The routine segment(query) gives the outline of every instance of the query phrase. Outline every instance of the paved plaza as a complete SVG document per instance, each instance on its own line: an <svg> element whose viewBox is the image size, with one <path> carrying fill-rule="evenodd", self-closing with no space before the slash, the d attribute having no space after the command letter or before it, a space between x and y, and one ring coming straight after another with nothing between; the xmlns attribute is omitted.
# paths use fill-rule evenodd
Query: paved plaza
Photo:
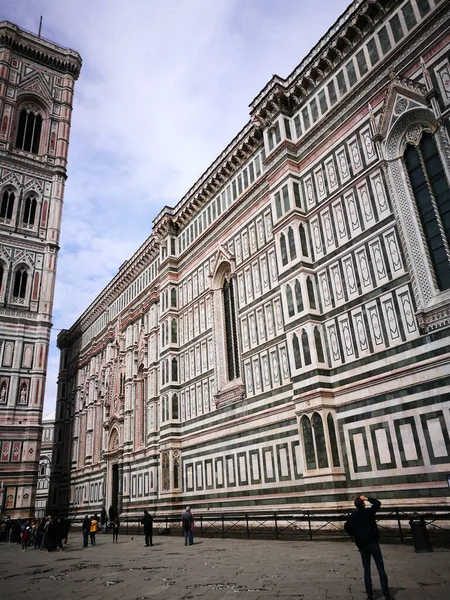
<svg viewBox="0 0 450 600"><path fill-rule="evenodd" d="M197 539L195 545L186 547L181 536L155 536L153 547L145 548L143 536L123 536L113 545L111 536L99 533L96 547L81 548L81 533L72 531L66 551L49 553L32 549L25 552L16 544L0 544L1 596L6 600L20 600L26 594L34 600L54 598L100 598L132 600L169 599L180 600L240 598L247 600L269 600L277 598L312 600L365 600L365 595L359 554L351 542L238 540L230 539ZM434 553L416 554L411 546L383 545L386 567L395 600L450 600L450 550L436 548ZM381 596L378 577L376 571L373 578L376 598Z"/></svg>

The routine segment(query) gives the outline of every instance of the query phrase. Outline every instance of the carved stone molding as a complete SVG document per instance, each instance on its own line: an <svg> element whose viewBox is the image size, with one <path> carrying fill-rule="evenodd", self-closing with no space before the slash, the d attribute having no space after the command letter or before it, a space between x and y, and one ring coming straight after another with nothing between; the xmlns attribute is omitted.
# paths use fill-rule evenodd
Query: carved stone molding
<svg viewBox="0 0 450 600"><path fill-rule="evenodd" d="M242 400L245 396L245 385L239 380L236 384L227 386L226 388L217 392L214 396L214 401L216 408L220 408L231 405Z"/></svg>

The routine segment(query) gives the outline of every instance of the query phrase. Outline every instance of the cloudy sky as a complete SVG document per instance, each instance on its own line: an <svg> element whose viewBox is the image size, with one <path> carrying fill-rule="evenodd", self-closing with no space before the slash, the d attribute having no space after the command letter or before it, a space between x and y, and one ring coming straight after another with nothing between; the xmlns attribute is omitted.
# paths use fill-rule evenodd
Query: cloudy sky
<svg viewBox="0 0 450 600"><path fill-rule="evenodd" d="M55 337L61 328L69 328L115 274L120 266L150 234L152 221L164 205L174 206L249 119L248 105L274 74L286 77L347 8L350 0L101 0L0 0L0 20L7 19L37 34L40 14L43 16L42 36L78 51L84 60L81 75L76 85L60 250L44 415L54 409L59 356Z"/></svg>

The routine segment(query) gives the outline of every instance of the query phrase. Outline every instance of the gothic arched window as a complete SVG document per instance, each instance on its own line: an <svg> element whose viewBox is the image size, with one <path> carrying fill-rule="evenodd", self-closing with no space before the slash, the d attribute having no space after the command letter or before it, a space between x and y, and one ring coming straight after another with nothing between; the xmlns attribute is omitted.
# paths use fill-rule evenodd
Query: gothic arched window
<svg viewBox="0 0 450 600"><path fill-rule="evenodd" d="M179 417L179 407L178 396L177 394L173 394L172 397L172 419L178 419Z"/></svg>
<svg viewBox="0 0 450 600"><path fill-rule="evenodd" d="M302 312L304 308L303 304L301 288L300 282L297 279L295 282L295 293L297 309L298 312Z"/></svg>
<svg viewBox="0 0 450 600"><path fill-rule="evenodd" d="M177 292L176 288L172 288L171 291L171 305L172 307L176 307L177 303Z"/></svg>
<svg viewBox="0 0 450 600"><path fill-rule="evenodd" d="M24 206L23 219L23 227L33 227L35 222L37 203L36 198L31 196L26 198Z"/></svg>
<svg viewBox="0 0 450 600"><path fill-rule="evenodd" d="M5 190L3 194L0 209L0 219L3 219L9 221L12 219L14 205L15 199L15 195L13 191L9 190Z"/></svg>
<svg viewBox="0 0 450 600"><path fill-rule="evenodd" d="M288 263L288 259L286 243L285 235L282 232L280 235L280 247L281 253L282 265L284 266Z"/></svg>
<svg viewBox="0 0 450 600"><path fill-rule="evenodd" d="M286 296L288 311L289 317L293 317L295 313L294 309L293 296L291 287L288 283L286 286Z"/></svg>
<svg viewBox="0 0 450 600"><path fill-rule="evenodd" d="M288 239L289 247L290 259L293 260L296 258L296 251L294 235L293 229L289 226L288 233Z"/></svg>
<svg viewBox="0 0 450 600"><path fill-rule="evenodd" d="M340 467L339 451L338 450L337 440L335 426L333 417L331 413L328 413L327 419L327 423L331 450L333 465L335 467Z"/></svg>
<svg viewBox="0 0 450 600"><path fill-rule="evenodd" d="M314 444L312 432L311 422L307 416L303 416L301 423L302 427L302 432L306 463L306 468L309 470L318 468L317 467Z"/></svg>
<svg viewBox="0 0 450 600"><path fill-rule="evenodd" d="M178 363L177 358L172 358L171 366L172 376L172 381L174 382L178 381Z"/></svg>
<svg viewBox="0 0 450 600"><path fill-rule="evenodd" d="M163 452L161 457L162 473L162 490L167 492L170 488L170 473L169 468L170 464L169 455L167 452Z"/></svg>
<svg viewBox="0 0 450 600"><path fill-rule="evenodd" d="M303 224L300 224L299 228L299 232L301 245L301 251L303 256L307 257L309 256L305 228Z"/></svg>
<svg viewBox="0 0 450 600"><path fill-rule="evenodd" d="M298 337L296 333L294 333L292 339L294 355L295 368L300 369L302 365L301 358L300 347Z"/></svg>
<svg viewBox="0 0 450 600"><path fill-rule="evenodd" d="M311 309L316 309L316 303L314 289L314 285L312 280L309 276L307 279L307 288L309 304Z"/></svg>
<svg viewBox="0 0 450 600"><path fill-rule="evenodd" d="M322 341L319 329L320 328L316 327L314 329L314 338L316 349L318 362L324 363L325 362Z"/></svg>
<svg viewBox="0 0 450 600"><path fill-rule="evenodd" d="M22 267L17 270L15 274L14 280L13 293L13 297L19 299L25 299L26 293L28 274L25 268Z"/></svg>
<svg viewBox="0 0 450 600"><path fill-rule="evenodd" d="M434 138L430 133L424 133L418 145L414 146L408 144L404 154L404 158L411 185L434 271L438 287L442 291L450 288L450 189Z"/></svg>
<svg viewBox="0 0 450 600"><path fill-rule="evenodd" d="M178 489L180 486L180 455L178 451L175 451L173 455L173 485L174 489Z"/></svg>
<svg viewBox="0 0 450 600"><path fill-rule="evenodd" d="M176 344L177 342L177 323L176 319L172 319L171 322L171 342Z"/></svg>
<svg viewBox="0 0 450 600"><path fill-rule="evenodd" d="M1 290L3 282L4 270L4 268L2 264L0 262L0 290Z"/></svg>
<svg viewBox="0 0 450 600"><path fill-rule="evenodd" d="M225 338L228 380L230 381L238 378L240 374L238 341L236 325L236 315L233 282L231 279L225 278L222 289L225 323Z"/></svg>
<svg viewBox="0 0 450 600"><path fill-rule="evenodd" d="M311 355L309 345L308 335L306 331L307 330L303 330L301 335L301 339L303 352L305 363L305 365L310 365L311 363Z"/></svg>
<svg viewBox="0 0 450 600"><path fill-rule="evenodd" d="M327 450L326 447L324 429L322 419L318 413L314 413L312 420L313 429L319 468L327 468L328 466Z"/></svg>
<svg viewBox="0 0 450 600"><path fill-rule="evenodd" d="M43 120L41 115L28 109L24 108L20 113L15 146L19 149L36 154L38 154Z"/></svg>

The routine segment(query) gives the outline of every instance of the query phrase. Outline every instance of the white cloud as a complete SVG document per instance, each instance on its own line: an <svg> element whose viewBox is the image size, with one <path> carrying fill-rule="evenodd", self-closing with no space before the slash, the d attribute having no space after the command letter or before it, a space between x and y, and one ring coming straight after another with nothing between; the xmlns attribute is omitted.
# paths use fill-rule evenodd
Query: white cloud
<svg viewBox="0 0 450 600"><path fill-rule="evenodd" d="M274 73L286 77L347 7L347 0L322 0L319 7L309 0L175 0L166 3L160 0L94 0L3 0L1 18L6 18L27 29L37 30L40 14L44 15L42 35L79 51L83 59L82 75L76 85L64 210L54 310L54 328L47 377L46 412L53 409L59 358L54 341L58 329L69 328L117 271L121 263L132 254L150 233L152 221L165 204L174 205L248 120L248 105Z"/></svg>

